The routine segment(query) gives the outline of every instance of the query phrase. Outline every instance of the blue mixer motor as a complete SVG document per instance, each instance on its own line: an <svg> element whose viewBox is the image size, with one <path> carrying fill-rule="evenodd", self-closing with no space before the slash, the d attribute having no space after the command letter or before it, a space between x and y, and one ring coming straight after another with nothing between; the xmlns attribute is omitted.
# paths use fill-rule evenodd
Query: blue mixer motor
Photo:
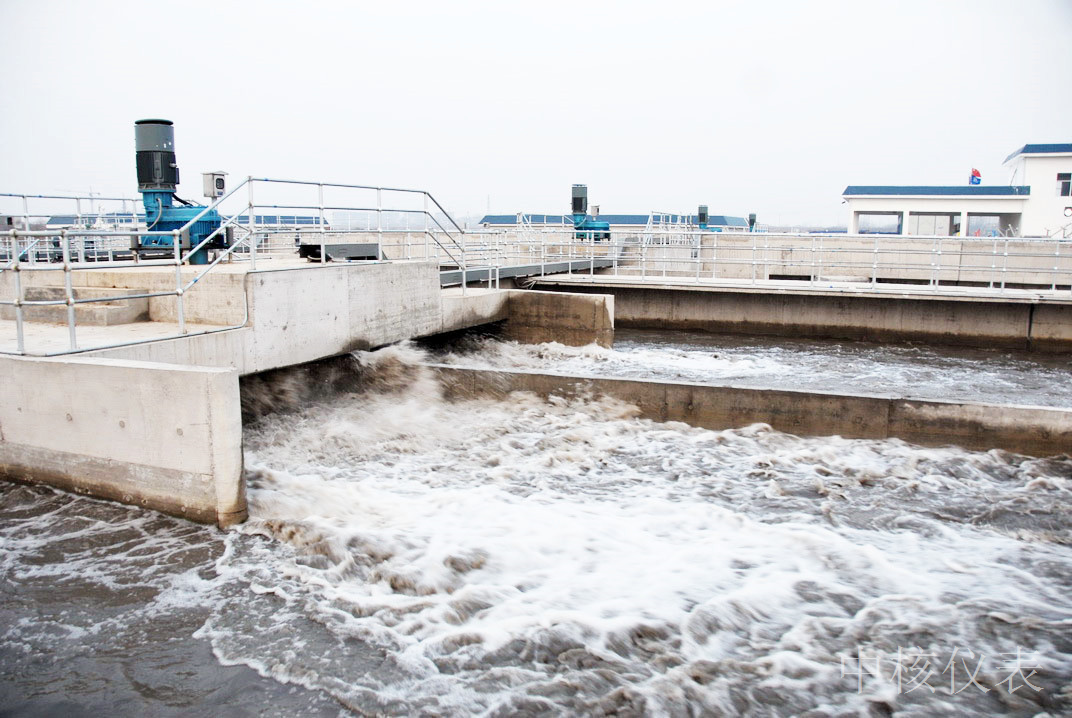
<svg viewBox="0 0 1072 718"><path fill-rule="evenodd" d="M587 186L583 184L573 184L572 189L572 215L576 239L585 239L597 241L610 239L610 227L609 222L599 220L587 214L588 205L587 200Z"/></svg>
<svg viewBox="0 0 1072 718"><path fill-rule="evenodd" d="M175 159L173 122L160 119L144 119L135 122L136 160L139 189L143 196L147 229L154 232L170 232L181 229L205 210L205 206L183 200L174 194L179 180L179 171ZM212 208L179 237L180 249L186 252L197 246L221 227L222 217ZM148 235L136 237L134 250L143 254L174 255L173 235ZM189 264L205 264L209 262L208 249L226 248L229 244L228 232L219 231L210 242L189 256Z"/></svg>

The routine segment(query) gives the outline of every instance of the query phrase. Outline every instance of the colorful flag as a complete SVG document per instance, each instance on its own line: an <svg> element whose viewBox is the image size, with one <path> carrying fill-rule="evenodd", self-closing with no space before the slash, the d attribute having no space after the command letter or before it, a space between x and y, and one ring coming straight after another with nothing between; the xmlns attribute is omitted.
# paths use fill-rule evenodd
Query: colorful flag
<svg viewBox="0 0 1072 718"><path fill-rule="evenodd" d="M969 184L974 185L981 185L981 174L979 170L972 168L969 180Z"/></svg>

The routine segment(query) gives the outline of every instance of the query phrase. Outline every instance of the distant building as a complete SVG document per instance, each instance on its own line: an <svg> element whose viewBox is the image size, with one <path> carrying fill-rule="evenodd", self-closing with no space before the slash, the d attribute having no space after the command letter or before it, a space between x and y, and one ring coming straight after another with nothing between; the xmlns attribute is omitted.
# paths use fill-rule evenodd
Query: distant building
<svg viewBox="0 0 1072 718"><path fill-rule="evenodd" d="M965 185L961 186L847 186L843 195L849 207L848 233L882 233L906 235L1047 237L1072 235L1072 144L1028 144L1010 154L1002 164L1011 172L1008 186Z"/></svg>

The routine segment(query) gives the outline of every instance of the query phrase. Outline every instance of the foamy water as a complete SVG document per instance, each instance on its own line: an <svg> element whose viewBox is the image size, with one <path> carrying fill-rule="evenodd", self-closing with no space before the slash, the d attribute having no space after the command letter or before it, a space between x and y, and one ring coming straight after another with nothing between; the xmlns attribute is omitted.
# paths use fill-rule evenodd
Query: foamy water
<svg viewBox="0 0 1072 718"><path fill-rule="evenodd" d="M698 334L678 331L618 330L612 350L598 346L572 347L551 343L531 345L493 339L469 340L442 353L436 360L457 365L717 384L753 388L770 388L841 393L863 393L925 399L941 399L1072 407L1072 359L1067 356L967 349L946 349L917 345L824 341L802 341Z"/></svg>
<svg viewBox="0 0 1072 718"><path fill-rule="evenodd" d="M221 660L252 665L265 674L325 690L361 712L399 714L629 713L663 715L860 711L877 702L906 715L1009 712L1032 715L1070 698L1062 693L1071 675L1068 503L1072 462L913 447L902 443L795 438L759 425L722 433L638 420L632 407L609 400L547 401L516 393L507 401L444 402L410 350L392 349L365 357L365 377L374 382L381 366L389 381L371 392L346 395L296 414L267 416L247 435L251 520L231 535L220 568L227 581L273 597L270 611L254 618L259 636L251 639L245 594L224 606L203 628ZM891 668L859 685L848 659L873 650L892 662L898 650L928 652L944 663L955 651L986 657L977 678L990 688L1002 680L1003 654L1029 649L1044 690L947 695L950 675L934 670L934 693L899 694ZM313 648L294 647L291 628L298 623L311 627L301 638Z"/></svg>
<svg viewBox="0 0 1072 718"><path fill-rule="evenodd" d="M97 583L148 587L133 609L140 617L185 615L184 623L224 666L252 669L283 691L281 701L323 712L325 700L359 715L779 715L1057 715L1072 709L1072 522L1068 516L1072 460L913 447L902 442L793 437L760 425L718 432L638 419L632 406L601 398L545 401L521 392L504 399L445 402L419 351L398 347L355 356L351 383L338 379L346 363L328 369L335 394L318 401L282 376L277 387L261 382L246 403L250 415L296 402L300 410L262 414L248 425L245 440L250 521L225 534L195 527L178 539L174 521L145 525L135 509L112 521L132 532L127 543L100 540L116 528L101 522L48 531L75 519L66 513L22 508L39 537L25 546L26 527L6 523L0 553L9 585L70 580L61 561L48 562L56 542L113 545L112 551L90 551L72 568ZM38 626L28 605L13 613L20 625L4 634L5 646L21 640L39 651L66 642L62 628ZM1018 651L1022 677L1004 686Z"/></svg>

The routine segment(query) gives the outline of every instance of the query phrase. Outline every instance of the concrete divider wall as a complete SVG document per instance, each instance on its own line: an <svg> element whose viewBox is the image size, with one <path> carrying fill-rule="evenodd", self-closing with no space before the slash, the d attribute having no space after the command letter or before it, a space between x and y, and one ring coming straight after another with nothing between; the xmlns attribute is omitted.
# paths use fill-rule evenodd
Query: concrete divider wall
<svg viewBox="0 0 1072 718"><path fill-rule="evenodd" d="M818 337L857 340L904 340L956 345L1066 351L1072 348L1072 303L960 298L920 298L891 295L865 296L854 294L809 292L805 294L779 289L759 290L622 286L596 283L593 287L564 281L557 285L564 291L614 294L617 325L626 327L690 329L717 332L785 336ZM544 280L539 286L552 286Z"/></svg>
<svg viewBox="0 0 1072 718"><path fill-rule="evenodd" d="M242 329L93 352L93 356L207 366L235 367L243 375L299 364L360 349L368 349L400 341L506 320L506 334L524 342L556 341L578 345L596 342L608 347L613 338L614 306L611 295L471 288L462 296L460 289L441 290L438 265L426 261L359 264L338 263L259 271L237 276L247 286L231 286L234 291L249 292L249 322Z"/></svg>
<svg viewBox="0 0 1072 718"><path fill-rule="evenodd" d="M234 367L243 375L293 365L360 349L365 349L439 332L443 318L437 265L423 262L400 262L396 263L305 265L287 269L270 269L237 276L245 286L234 288L248 293L250 317L247 326L243 329L94 352L95 356L173 363Z"/></svg>
<svg viewBox="0 0 1072 718"><path fill-rule="evenodd" d="M586 393L608 395L638 406L645 418L661 421L680 421L698 427L719 430L765 422L777 430L799 435L838 435L849 438L882 439L894 437L927 446L955 445L972 450L1000 449L1035 456L1049 456L1072 451L1072 410L945 401L926 401L890 397L753 389L695 384L474 369L433 365L448 389L448 397L501 396L511 391L530 391L545 397L551 394L574 395Z"/></svg>
<svg viewBox="0 0 1072 718"><path fill-rule="evenodd" d="M605 347L610 347L613 341L614 319L614 297L608 294L577 294L524 290L511 290L508 295L508 320L505 327L507 337L523 343L537 343L553 341L568 345L582 346L593 342Z"/></svg>
<svg viewBox="0 0 1072 718"><path fill-rule="evenodd" d="M0 357L0 381L5 391L0 407L0 474L11 480L43 484L153 509L201 522L226 526L245 519L246 507L242 466L241 422L238 373L232 370L89 358L53 359Z"/></svg>

